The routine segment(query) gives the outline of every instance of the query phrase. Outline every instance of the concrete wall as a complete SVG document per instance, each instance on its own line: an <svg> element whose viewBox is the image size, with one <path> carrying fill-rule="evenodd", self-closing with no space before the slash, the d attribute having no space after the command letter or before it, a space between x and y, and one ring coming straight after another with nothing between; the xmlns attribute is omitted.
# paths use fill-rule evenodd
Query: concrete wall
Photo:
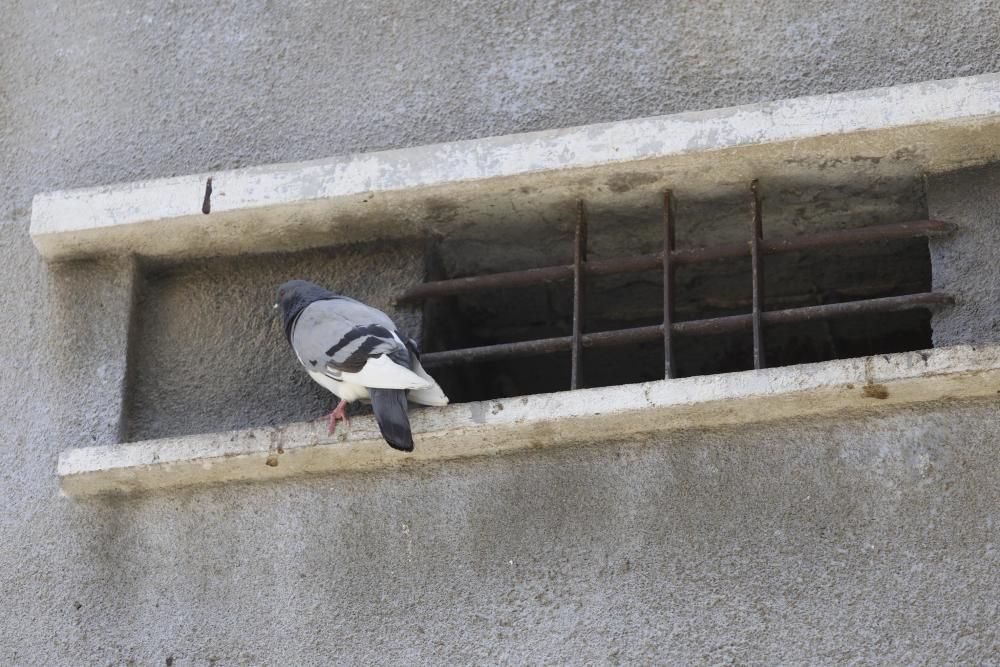
<svg viewBox="0 0 1000 667"><path fill-rule="evenodd" d="M627 4L506 3L503 8L472 3L442 7L363 2L328 8L277 9L272 3L6 3L0 25L0 465L0 661L4 664L245 664L585 662L986 662L998 648L997 404L946 404L881 420L860 417L684 435L657 442L621 443L307 481L198 489L110 501L73 502L59 496L54 472L59 449L118 440L127 375L122 350L129 327L134 282L161 284L127 260L49 268L39 260L27 236L30 197L40 191L756 101L999 70L1000 10L995 2L824 4ZM211 331L215 316L203 302L226 287L178 281L192 296L192 332ZM251 337L233 354L277 359L282 340L276 328L271 339ZM230 408L210 402L190 407L190 418L201 423ZM216 377L238 372L236 363L205 356ZM257 407L274 395L271 388L253 394ZM985 239L968 251L997 254ZM194 336L167 341L172 346L197 345ZM271 259L260 280L279 275ZM153 301L173 291L143 291Z"/></svg>
<svg viewBox="0 0 1000 667"><path fill-rule="evenodd" d="M950 237L932 240L931 245L934 289L948 289L956 299L956 307L937 314L932 321L935 346L971 343L986 340L1000 340L1000 262L996 253L1000 246L1000 168L992 166L985 168L959 171L927 179L929 214L931 218L952 221L960 226L960 232Z"/></svg>
<svg viewBox="0 0 1000 667"><path fill-rule="evenodd" d="M306 375L286 343L277 313L272 309L278 285L291 278L306 278L381 308L392 316L396 324L419 339L422 324L418 308L394 309L393 297L423 279L423 243L412 242L344 247L288 255L213 259L146 271L137 312L125 430L129 441L302 421L332 410L334 398Z"/></svg>

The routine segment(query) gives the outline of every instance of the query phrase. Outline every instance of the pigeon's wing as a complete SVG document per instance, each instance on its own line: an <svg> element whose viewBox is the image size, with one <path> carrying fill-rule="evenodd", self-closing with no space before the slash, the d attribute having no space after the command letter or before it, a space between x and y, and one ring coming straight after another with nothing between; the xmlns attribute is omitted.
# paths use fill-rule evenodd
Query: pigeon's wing
<svg viewBox="0 0 1000 667"><path fill-rule="evenodd" d="M428 382L428 387L411 390L408 394L408 399L415 403L431 406L443 406L449 404L449 399L438 384L423 368L420 361L420 351L415 341L411 338L406 340L406 345L411 354L411 369L414 373Z"/></svg>
<svg viewBox="0 0 1000 667"><path fill-rule="evenodd" d="M300 361L309 371L319 371L335 380L372 388L401 389L417 389L427 387L428 382L410 370L411 362L410 353L388 316L376 309L348 298L336 298L314 302L304 309L295 323L291 343Z"/></svg>

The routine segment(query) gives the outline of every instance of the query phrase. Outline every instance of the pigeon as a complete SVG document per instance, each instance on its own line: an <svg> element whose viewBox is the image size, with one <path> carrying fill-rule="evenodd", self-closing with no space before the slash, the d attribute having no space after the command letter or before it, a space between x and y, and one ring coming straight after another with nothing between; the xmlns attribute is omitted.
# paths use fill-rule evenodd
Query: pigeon
<svg viewBox="0 0 1000 667"><path fill-rule="evenodd" d="M279 287L274 308L281 308L285 335L297 358L313 380L337 396L341 401L330 414L328 432L333 435L338 420L348 421L346 410L347 404L360 400L370 401L382 436L393 449L410 452L414 445L407 412L408 400L422 405L441 406L448 404L448 398L438 384L421 366L416 342L400 333L390 318L380 310L348 297L334 293L308 281L292 279Z"/></svg>

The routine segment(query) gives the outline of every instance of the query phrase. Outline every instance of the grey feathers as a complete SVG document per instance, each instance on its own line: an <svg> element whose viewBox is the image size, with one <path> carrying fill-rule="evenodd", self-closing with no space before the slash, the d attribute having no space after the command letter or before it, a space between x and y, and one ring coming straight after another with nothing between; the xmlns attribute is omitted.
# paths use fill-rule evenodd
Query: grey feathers
<svg viewBox="0 0 1000 667"><path fill-rule="evenodd" d="M281 305L286 338L291 342L291 335L295 322L303 309L312 303L319 300L333 298L338 296L312 283L300 280L293 280L285 283L278 289L278 301L275 305Z"/></svg>
<svg viewBox="0 0 1000 667"><path fill-rule="evenodd" d="M408 400L428 405L445 405L449 401L435 381L422 369L415 344L397 330L391 319L381 311L358 301L329 291L309 282L297 280L286 283L279 288L278 297L284 319L284 333L300 362L314 380L347 402L370 399L382 434L392 447L406 451L412 450L413 444L406 408Z"/></svg>
<svg viewBox="0 0 1000 667"><path fill-rule="evenodd" d="M370 361L384 355L400 366L396 382L385 373L367 379L373 383L364 386L391 388L408 388L412 382L398 383L410 378L410 353L391 320L381 311L346 297L334 296L311 303L300 311L292 325L291 344L300 359L317 360L324 372L339 381L344 373L362 373ZM393 371L392 367L384 367L390 377Z"/></svg>
<svg viewBox="0 0 1000 667"><path fill-rule="evenodd" d="M394 347L391 333L379 325L354 326L350 331L325 353L330 357L329 365L338 371L357 372L363 368L369 357L377 350L383 350L390 355L398 352ZM408 359L404 356L399 361L408 367ZM350 345L356 341L357 345Z"/></svg>

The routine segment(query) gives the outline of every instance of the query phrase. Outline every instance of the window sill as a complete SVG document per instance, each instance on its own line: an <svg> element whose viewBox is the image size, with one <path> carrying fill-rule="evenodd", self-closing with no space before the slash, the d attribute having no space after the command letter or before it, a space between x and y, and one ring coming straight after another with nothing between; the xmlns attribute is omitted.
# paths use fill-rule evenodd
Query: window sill
<svg viewBox="0 0 1000 667"><path fill-rule="evenodd" d="M140 491L199 484L284 478L313 473L373 469L563 445L642 436L673 431L839 413L876 411L931 401L996 397L1000 394L1000 344L981 346L962 346L753 371L519 397L411 411L416 450L408 455L390 449L380 438L373 418L359 417L333 437L327 436L325 423L304 423L69 450L59 456L58 474L63 493L73 497Z"/></svg>
<svg viewBox="0 0 1000 667"><path fill-rule="evenodd" d="M618 207L669 187L708 192L761 175L773 179L785 172L801 179L803 171L823 172L831 165L855 163L897 165L916 174L948 171L995 160L1000 133L1000 74L983 75L555 130L212 173L211 213L202 214L207 173L36 195L32 207L31 236L40 253L48 260L127 254L171 259L293 250L459 229L470 218L502 223L504 214L546 225L566 209L566 203L584 195L595 208L612 201ZM841 179L862 177L854 166Z"/></svg>

